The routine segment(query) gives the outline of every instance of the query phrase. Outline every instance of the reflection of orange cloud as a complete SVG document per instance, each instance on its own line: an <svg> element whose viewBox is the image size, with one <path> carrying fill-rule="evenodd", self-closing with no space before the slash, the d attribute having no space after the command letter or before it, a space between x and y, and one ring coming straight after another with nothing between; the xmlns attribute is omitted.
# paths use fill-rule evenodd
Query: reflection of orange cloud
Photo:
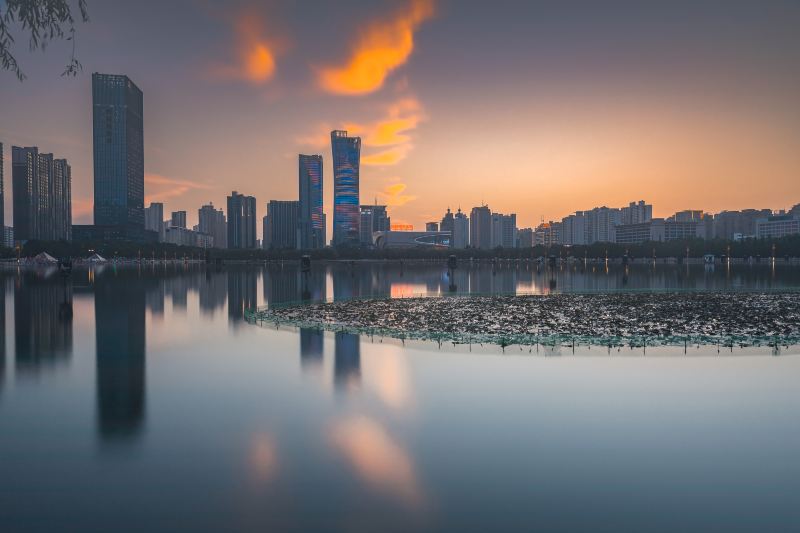
<svg viewBox="0 0 800 533"><path fill-rule="evenodd" d="M264 433L260 433L253 436L249 457L250 461L249 463L255 476L261 480L267 480L273 476L277 467L277 447L274 439L271 435Z"/></svg>
<svg viewBox="0 0 800 533"><path fill-rule="evenodd" d="M389 185L381 192L379 194L387 206L401 206L416 199L416 196L402 194L406 189L407 187L405 183L396 183Z"/></svg>
<svg viewBox="0 0 800 533"><path fill-rule="evenodd" d="M419 25L434 14L433 0L411 0L406 10L397 13L389 21L374 21L368 25L355 44L350 58L344 66L324 67L318 70L319 85L331 93L353 95L370 93L382 87L388 74L405 63L414 49L414 33Z"/></svg>
<svg viewBox="0 0 800 533"><path fill-rule="evenodd" d="M151 192L145 196L145 203L156 202L162 202L166 199L183 195L190 190L203 189L211 189L209 185L188 180L177 179L155 174L145 174L145 186L147 190L158 189L162 189L155 192Z"/></svg>
<svg viewBox="0 0 800 533"><path fill-rule="evenodd" d="M421 503L422 494L409 456L387 433L384 428L371 419L361 416L341 421L333 427L330 433L330 440L333 446L341 452L364 482L394 495L413 505Z"/></svg>
<svg viewBox="0 0 800 533"><path fill-rule="evenodd" d="M212 69L212 75L222 79L228 79L243 80L258 84L268 81L273 77L276 66L275 58L276 52L276 43L267 39L262 24L258 15L251 12L241 12L236 20L235 25L238 57L236 65L229 65L217 66Z"/></svg>

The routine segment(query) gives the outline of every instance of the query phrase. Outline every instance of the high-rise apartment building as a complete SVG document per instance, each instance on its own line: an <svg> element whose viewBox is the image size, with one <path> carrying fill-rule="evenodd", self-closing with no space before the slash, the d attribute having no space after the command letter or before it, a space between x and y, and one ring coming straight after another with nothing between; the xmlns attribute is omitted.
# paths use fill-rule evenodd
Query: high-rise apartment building
<svg viewBox="0 0 800 533"><path fill-rule="evenodd" d="M187 215L186 211L173 211L171 214L171 226L179 228L187 228Z"/></svg>
<svg viewBox="0 0 800 533"><path fill-rule="evenodd" d="M228 236L227 240L229 249L248 249L256 247L256 197L240 195L237 191L233 191L231 195L227 197L227 209L228 221L227 226Z"/></svg>
<svg viewBox="0 0 800 533"><path fill-rule="evenodd" d="M335 246L350 245L358 245L360 238L359 179L361 137L349 137L346 131L334 130L331 135L334 177L334 208L333 241Z"/></svg>
<svg viewBox="0 0 800 533"><path fill-rule="evenodd" d="M144 229L144 159L143 136L143 92L126 76L94 73L92 77L93 118L94 190L94 224L98 226L119 226L131 231Z"/></svg>
<svg viewBox="0 0 800 533"><path fill-rule="evenodd" d="M454 215L448 206L446 213L439 224L439 229L442 231L450 231L452 236L454 221Z"/></svg>
<svg viewBox="0 0 800 533"><path fill-rule="evenodd" d="M492 233L492 238L491 247L494 248L500 247L505 248L512 248L516 246L516 214L504 215L500 213L492 213L491 217Z"/></svg>
<svg viewBox="0 0 800 533"><path fill-rule="evenodd" d="M12 171L15 238L22 241L35 239L42 240L71 240L71 168L65 159L54 159L53 154L40 153L37 147L12 147Z"/></svg>
<svg viewBox="0 0 800 533"><path fill-rule="evenodd" d="M478 207L474 207L469 218L470 224L470 246L474 248L483 249L492 249L492 225L491 210L485 205Z"/></svg>
<svg viewBox="0 0 800 533"><path fill-rule="evenodd" d="M582 211L578 212L563 218L561 222L561 244L572 245L584 245L588 244L588 222L586 213Z"/></svg>
<svg viewBox="0 0 800 533"><path fill-rule="evenodd" d="M213 238L213 247L222 249L227 248L227 226L224 211L215 209L212 203L210 203L201 207L198 211L198 232L209 235Z"/></svg>
<svg viewBox="0 0 800 533"><path fill-rule="evenodd" d="M615 228L620 223L621 217L621 213L620 209L610 208L603 206L591 210L586 212L587 222L587 244L591 244L597 242L615 242Z"/></svg>
<svg viewBox="0 0 800 533"><path fill-rule="evenodd" d="M145 221L145 230L157 232L159 236L158 241L164 241L164 208L163 203L155 202L151 202L150 206L144 209Z"/></svg>
<svg viewBox="0 0 800 533"><path fill-rule="evenodd" d="M457 212L453 216L452 237L451 239L452 247L460 249L468 248L469 244L470 228L469 219L465 213L462 213L460 207Z"/></svg>
<svg viewBox="0 0 800 533"><path fill-rule="evenodd" d="M626 207L621 208L620 221L621 224L635 224L645 222L652 220L652 205L646 204L644 200L640 200L639 202L632 202Z"/></svg>
<svg viewBox="0 0 800 533"><path fill-rule="evenodd" d="M325 246L326 223L323 207L323 159L321 155L311 155L299 154L299 221L300 237L299 248L304 249L319 249Z"/></svg>
<svg viewBox="0 0 800 533"><path fill-rule="evenodd" d="M285 201L271 200L267 206L267 213L270 247L273 249L296 249L298 246L298 216L300 207L298 201Z"/></svg>

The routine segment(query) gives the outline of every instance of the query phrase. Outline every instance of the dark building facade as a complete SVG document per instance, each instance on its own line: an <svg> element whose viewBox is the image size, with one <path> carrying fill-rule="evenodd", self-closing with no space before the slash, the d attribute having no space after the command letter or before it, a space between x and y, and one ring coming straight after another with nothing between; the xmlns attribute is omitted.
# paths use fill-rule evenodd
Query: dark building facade
<svg viewBox="0 0 800 533"><path fill-rule="evenodd" d="M323 208L323 160L321 155L309 155L299 154L299 219L300 239L299 248L304 249L319 249L325 246L326 223Z"/></svg>
<svg viewBox="0 0 800 533"><path fill-rule="evenodd" d="M361 138L357 137L349 137L346 131L335 130L331 132L331 137L334 177L334 205L333 244L337 246L358 246L360 239L359 179Z"/></svg>
<svg viewBox="0 0 800 533"><path fill-rule="evenodd" d="M227 197L227 211L228 217L227 228L228 236L227 240L228 248L235 249L251 249L256 247L256 197L240 195L237 191L233 191L231 195Z"/></svg>
<svg viewBox="0 0 800 533"><path fill-rule="evenodd" d="M143 93L127 76L94 73L92 77L94 180L94 224L102 226L118 226L144 229L144 159L143 136Z"/></svg>
<svg viewBox="0 0 800 533"><path fill-rule="evenodd" d="M52 154L40 153L37 147L12 147L12 169L15 239L21 241L36 239L41 240L70 240L72 235L71 214L71 168L65 159L55 159Z"/></svg>
<svg viewBox="0 0 800 533"><path fill-rule="evenodd" d="M488 206L480 206L472 209L469 219L470 223L470 244L473 248L484 249L492 249L492 214Z"/></svg>
<svg viewBox="0 0 800 533"><path fill-rule="evenodd" d="M269 233L269 247L273 249L296 249L298 246L298 215L300 208L300 202L296 201L285 201L271 200L267 207L267 217L268 221L266 225ZM266 234L264 237L266 242L267 237Z"/></svg>

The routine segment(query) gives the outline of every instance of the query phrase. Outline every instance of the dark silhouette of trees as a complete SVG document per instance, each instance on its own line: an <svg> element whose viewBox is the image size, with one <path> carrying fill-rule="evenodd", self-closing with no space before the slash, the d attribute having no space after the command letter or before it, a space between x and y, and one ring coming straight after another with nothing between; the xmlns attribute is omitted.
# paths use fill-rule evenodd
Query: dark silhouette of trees
<svg viewBox="0 0 800 533"><path fill-rule="evenodd" d="M86 23L89 19L85 0L6 0L0 3L0 68L14 73L21 82L26 77L10 48L16 43L12 30L16 28L24 35L28 36L30 50L45 49L50 42L57 40L71 41L72 47L70 59L61 76L75 76L83 69L75 54L76 17ZM72 14L77 7L78 15Z"/></svg>

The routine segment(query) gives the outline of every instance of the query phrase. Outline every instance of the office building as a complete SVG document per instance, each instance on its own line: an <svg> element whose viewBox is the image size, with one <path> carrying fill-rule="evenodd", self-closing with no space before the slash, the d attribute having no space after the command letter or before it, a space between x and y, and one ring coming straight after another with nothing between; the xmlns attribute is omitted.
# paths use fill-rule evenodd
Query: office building
<svg viewBox="0 0 800 533"><path fill-rule="evenodd" d="M173 211L171 214L171 221L170 226L178 228L187 228L187 215L186 211Z"/></svg>
<svg viewBox="0 0 800 533"><path fill-rule="evenodd" d="M333 244L337 246L357 246L360 240L359 178L361 137L349 137L346 131L335 130L331 132L331 137L334 177L334 209Z"/></svg>
<svg viewBox="0 0 800 533"><path fill-rule="evenodd" d="M14 231L13 227L7 226L3 226L3 246L8 248L12 248L15 246Z"/></svg>
<svg viewBox="0 0 800 533"><path fill-rule="evenodd" d="M667 219L659 218L654 218L649 221L635 224L618 225L615 229L615 242L619 244L637 244L645 242L660 242L676 240L704 239L705 225L701 222L692 220L686 221L676 221L672 217Z"/></svg>
<svg viewBox="0 0 800 533"><path fill-rule="evenodd" d="M233 191L231 195L227 197L227 226L228 236L227 241L229 249L251 249L256 247L256 197L240 195L237 191Z"/></svg>
<svg viewBox="0 0 800 533"><path fill-rule="evenodd" d="M163 203L155 202L151 202L150 206L144 209L145 225L145 230L156 232L159 236L158 241L164 241L164 208Z"/></svg>
<svg viewBox="0 0 800 533"><path fill-rule="evenodd" d="M4 208L5 204L4 193L4 147L3 143L0 143L0 227L4 227L5 223Z"/></svg>
<svg viewBox="0 0 800 533"><path fill-rule="evenodd" d="M13 217L16 239L21 241L34 240L70 240L72 236L71 211L71 168L65 159L54 159L53 154L40 153L37 147L12 147Z"/></svg>
<svg viewBox="0 0 800 533"><path fill-rule="evenodd" d="M164 229L164 238L162 242L174 244L181 246L187 246L201 248L212 248L214 245L213 237L198 231L178 226L167 225Z"/></svg>
<svg viewBox="0 0 800 533"><path fill-rule="evenodd" d="M439 231L439 223L434 221L430 222L426 222L426 231L432 231L434 232Z"/></svg>
<svg viewBox="0 0 800 533"><path fill-rule="evenodd" d="M212 202L201 207L198 211L198 224L197 228L199 232L204 234L209 235L213 238L213 247L221 249L227 248L227 225L224 212L220 209L215 209Z"/></svg>
<svg viewBox="0 0 800 533"><path fill-rule="evenodd" d="M298 221L300 232L299 248L304 249L319 249L325 247L326 221L323 206L323 159L321 155L311 155L299 154L299 216Z"/></svg>
<svg viewBox="0 0 800 533"><path fill-rule="evenodd" d="M98 226L117 226L130 231L132 236L144 230L144 159L143 136L143 96L141 91L127 76L93 73L92 78L93 118L94 206L94 224Z"/></svg>
<svg viewBox="0 0 800 533"><path fill-rule="evenodd" d="M268 231L270 244L270 249L294 249L298 248L298 233L299 227L298 223L299 205L299 201L285 201L271 200L267 206Z"/></svg>
<svg viewBox="0 0 800 533"><path fill-rule="evenodd" d="M460 208L453 216L452 235L451 243L453 248L464 249L469 246L470 227L468 216L462 212ZM447 229L443 229L443 231L447 231Z"/></svg>
<svg viewBox="0 0 800 533"><path fill-rule="evenodd" d="M756 229L755 236L758 238L778 238L787 236L800 234L800 216L789 214L785 214L767 217L756 221Z"/></svg>
<svg viewBox="0 0 800 533"><path fill-rule="evenodd" d="M479 207L474 207L469 218L470 222L470 246L479 249L492 249L492 223L491 212L488 206L484 205Z"/></svg>
<svg viewBox="0 0 800 533"><path fill-rule="evenodd" d="M391 220L387 212L387 205L364 205L360 206L360 240L362 245L373 246L373 233L379 231L389 231L391 228Z"/></svg>
<svg viewBox="0 0 800 533"><path fill-rule="evenodd" d="M374 245L377 249L398 248L446 248L450 247L451 236L450 232L434 231L388 231L374 232Z"/></svg>

